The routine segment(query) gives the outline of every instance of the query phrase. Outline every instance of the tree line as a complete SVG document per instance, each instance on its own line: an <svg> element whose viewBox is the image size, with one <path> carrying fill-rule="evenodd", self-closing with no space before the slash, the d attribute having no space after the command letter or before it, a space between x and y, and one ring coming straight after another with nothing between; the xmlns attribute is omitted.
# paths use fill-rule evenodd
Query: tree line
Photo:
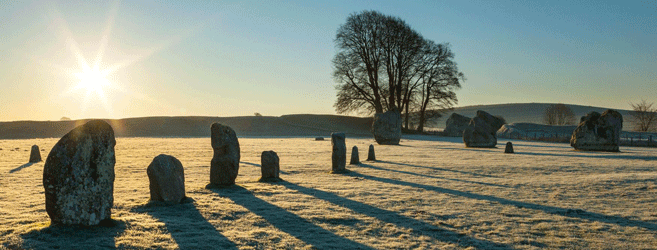
<svg viewBox="0 0 657 250"><path fill-rule="evenodd" d="M389 111L404 112L404 127L409 129L409 115L417 112L418 120L417 130L422 132L429 115L441 115L433 110L446 110L454 106L458 101L454 91L461 87L461 81L465 80L464 74L458 70L457 64L454 60L454 54L447 43L436 43L425 38L399 18L382 14L376 11L364 11L349 16L344 24L340 26L337 32L335 42L338 51L333 60L334 71L333 76L338 85L337 101L334 105L338 113L360 112L369 114Z"/></svg>

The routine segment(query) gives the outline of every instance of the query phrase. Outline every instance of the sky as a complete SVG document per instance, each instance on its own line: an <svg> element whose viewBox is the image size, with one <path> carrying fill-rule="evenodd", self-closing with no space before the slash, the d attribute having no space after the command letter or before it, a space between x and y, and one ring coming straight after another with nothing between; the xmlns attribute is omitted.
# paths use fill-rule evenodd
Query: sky
<svg viewBox="0 0 657 250"><path fill-rule="evenodd" d="M642 101L657 102L657 0L615 1L460 1L338 1L145 1L5 1L0 4L0 90L0 121L100 118L120 118L154 116L251 116L257 112L266 116L290 114L335 114L336 86L331 61L336 52L334 40L337 29L351 15L368 9L401 18L428 40L450 44L459 67L466 78L457 94L459 106L532 102L577 104L630 110L630 104ZM103 72L105 81L100 85L88 85L84 73Z"/></svg>

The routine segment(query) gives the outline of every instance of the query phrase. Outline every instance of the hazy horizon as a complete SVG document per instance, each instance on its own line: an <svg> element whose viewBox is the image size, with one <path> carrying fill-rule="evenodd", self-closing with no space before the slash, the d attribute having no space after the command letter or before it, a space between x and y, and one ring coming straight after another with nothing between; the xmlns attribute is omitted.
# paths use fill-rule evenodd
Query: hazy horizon
<svg viewBox="0 0 657 250"><path fill-rule="evenodd" d="M641 100L656 101L657 57L657 2L596 1L542 2L433 1L401 2L390 1L270 2L213 1L188 3L180 2L157 3L153 2L20 1L4 3L0 15L6 21L0 30L5 37L0 45L0 82L4 86L0 96L0 121L103 118L112 119L153 116L250 116L257 112L269 117L290 114L336 114L333 105L336 99L331 61L336 52L333 41L337 29L350 14L366 10L376 10L402 19L426 38L441 43L450 43L459 67L467 79L457 94L460 106L517 103L560 103L630 110L630 104ZM97 86L82 84L90 72L102 73L107 81Z"/></svg>

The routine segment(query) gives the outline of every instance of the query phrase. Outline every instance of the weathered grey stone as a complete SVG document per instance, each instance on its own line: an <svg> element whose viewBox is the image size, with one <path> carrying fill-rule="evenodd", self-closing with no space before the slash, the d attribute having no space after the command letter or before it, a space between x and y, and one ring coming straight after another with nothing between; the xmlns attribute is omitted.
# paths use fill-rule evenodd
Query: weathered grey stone
<svg viewBox="0 0 657 250"><path fill-rule="evenodd" d="M264 182L274 182L281 181L279 174L280 171L279 158L276 152L272 151L263 151L261 154L261 171L262 177L257 181Z"/></svg>
<svg viewBox="0 0 657 250"><path fill-rule="evenodd" d="M332 151L332 169L331 173L346 173L346 154L345 133L331 133Z"/></svg>
<svg viewBox="0 0 657 250"><path fill-rule="evenodd" d="M619 152L620 134L622 127L623 119L621 114L614 110L609 109L601 114L596 112L592 112L582 117L578 126L573 132L570 142L572 147L578 150L599 151Z"/></svg>
<svg viewBox="0 0 657 250"><path fill-rule="evenodd" d="M34 163L42 161L42 159L40 153L39 148L37 145L33 145L31 148L31 151L29 161L30 163Z"/></svg>
<svg viewBox="0 0 657 250"><path fill-rule="evenodd" d="M383 145L398 145L400 141L401 137L401 129L402 123L401 114L397 111L388 111L384 113L379 113L375 114L372 126L372 132L374 136L377 143Z"/></svg>
<svg viewBox="0 0 657 250"><path fill-rule="evenodd" d="M505 124L503 120L488 113L484 111L480 110L479 109L476 113L476 117L480 117L482 119L491 126L492 130L496 131L498 130Z"/></svg>
<svg viewBox="0 0 657 250"><path fill-rule="evenodd" d="M471 119L471 118L466 117L456 113L452 113L446 122L446 126L444 130L444 134L445 136L456 137L462 137L463 133L463 132L468 125Z"/></svg>
<svg viewBox="0 0 657 250"><path fill-rule="evenodd" d="M359 155L357 146L353 146L351 156L350 163L351 165L355 165L360 164Z"/></svg>
<svg viewBox="0 0 657 250"><path fill-rule="evenodd" d="M507 142L506 145L504 153L514 153L513 146L511 142Z"/></svg>
<svg viewBox="0 0 657 250"><path fill-rule="evenodd" d="M463 140L467 148L468 147L480 147L491 148L496 146L497 142L496 133L499 128L504 124L502 120L487 113L483 111L479 110L474 118L472 118L468 125L463 133Z"/></svg>
<svg viewBox="0 0 657 250"><path fill-rule="evenodd" d="M46 202L46 210L53 224L82 225L97 225L103 220L110 219L113 202L113 192L115 156L114 147L116 143L113 129L107 122L100 120L92 120L83 125L76 127L60 139L51 150L45 162L43 176L43 185L45 189Z"/></svg>
<svg viewBox="0 0 657 250"><path fill-rule="evenodd" d="M374 148L375 147L371 144L368 149L368 156L367 161L376 161L375 153Z"/></svg>
<svg viewBox="0 0 657 250"><path fill-rule="evenodd" d="M235 131L231 128L218 123L213 123L211 127L211 143L214 153L214 155L211 161L210 178L210 187L220 187L233 185L238 174L240 157L240 149L238 140Z"/></svg>
<svg viewBox="0 0 657 250"><path fill-rule="evenodd" d="M150 197L151 201L161 201L173 203L180 203L185 197L185 185L184 170L181 162L175 157L168 155L160 154L154 158L150 165L147 168L147 174L149 179Z"/></svg>

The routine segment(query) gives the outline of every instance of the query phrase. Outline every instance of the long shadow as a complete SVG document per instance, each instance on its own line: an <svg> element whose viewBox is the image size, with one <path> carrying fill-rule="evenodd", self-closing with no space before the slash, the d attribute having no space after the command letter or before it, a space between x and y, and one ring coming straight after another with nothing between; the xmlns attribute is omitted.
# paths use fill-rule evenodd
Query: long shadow
<svg viewBox="0 0 657 250"><path fill-rule="evenodd" d="M211 189L222 197L226 197L232 200L237 204L246 208L252 212L260 216L279 229L313 246L318 249L373 249L373 248L337 235L298 216L279 207L262 200L253 195L249 190L239 186L233 186L233 187L221 189Z"/></svg>
<svg viewBox="0 0 657 250"><path fill-rule="evenodd" d="M500 148L496 147L492 148L487 148L491 150L482 149L471 147L467 147L463 146L465 147L441 147L437 149L441 149L456 150L466 151L470 151L470 152L474 151L486 153L494 153L498 152L496 150Z"/></svg>
<svg viewBox="0 0 657 250"><path fill-rule="evenodd" d="M423 168L435 170L458 173L471 175L476 176L494 178L499 178L501 177L485 174L481 174L464 171L448 169L436 167L432 167L416 165L408 164L404 163L400 163L388 161L376 161L379 162L398 165L414 167L419 168Z"/></svg>
<svg viewBox="0 0 657 250"><path fill-rule="evenodd" d="M402 227L413 229L413 233L418 233L435 239L440 241L453 243L463 247L467 247L474 246L478 248L493 249L513 249L509 245L478 239L459 233L453 232L443 228L438 227L429 223L400 215L397 213L348 199L332 193L315 189L309 188L286 182L281 185L304 194L313 196L320 199L327 201L339 206L344 207L359 213L376 218L382 221Z"/></svg>
<svg viewBox="0 0 657 250"><path fill-rule="evenodd" d="M538 145L528 144L514 143L513 146L516 147L535 147L552 148L556 148L567 149L571 148L568 144L565 144L569 146L564 146L564 142L563 143L559 145Z"/></svg>
<svg viewBox="0 0 657 250"><path fill-rule="evenodd" d="M261 165L259 164L252 163L248 162L240 161L240 165L241 164L249 165L257 167L261 167Z"/></svg>
<svg viewBox="0 0 657 250"><path fill-rule="evenodd" d="M623 153L610 153L611 155L602 155L602 152L594 152L576 151L581 154L571 155L573 154L556 154L548 153L526 152L515 152L515 154L526 155L550 156L563 157L587 158L610 159L633 160L643 160L648 161L657 160L657 157L651 156L642 156L620 155Z"/></svg>
<svg viewBox="0 0 657 250"><path fill-rule="evenodd" d="M499 187L510 188L509 186L501 184L486 183L484 182L473 181L458 179L435 176L428 175L405 171L390 169L379 167L374 166L362 163L357 166L364 167L379 170L389 171L393 172L406 174L424 177L429 178L440 179L454 181L470 183L484 185Z"/></svg>
<svg viewBox="0 0 657 250"><path fill-rule="evenodd" d="M168 205L161 203L151 203L134 208L133 211L138 212L144 212L165 223L167 230L178 245L179 249L202 249L206 248L225 249L238 249L235 243L231 241L223 235L211 224L205 219L191 201L189 198L184 204Z"/></svg>
<svg viewBox="0 0 657 250"><path fill-rule="evenodd" d="M512 205L521 208L526 208L543 211L547 213L599 222L616 224L622 226L633 226L645 228L650 230L657 231L657 224L638 220L634 220L618 216L608 215L586 211L581 209L568 209L559 207L543 205L506 199L493 196L473 193L465 191L461 191L450 189L426 185L403 181L377 177L355 172L351 172L350 175L366 179L397 185L408 186L443 193L474 199L496 202L505 205Z"/></svg>
<svg viewBox="0 0 657 250"><path fill-rule="evenodd" d="M20 166L16 168L9 171L9 173L13 173L21 170L25 168L29 167L35 163L27 163L25 164Z"/></svg>
<svg viewBox="0 0 657 250"><path fill-rule="evenodd" d="M240 164L242 164L254 166L259 168L262 166L259 164L247 162L241 161L240 160ZM287 172L279 170L279 173L282 174L288 174Z"/></svg>
<svg viewBox="0 0 657 250"><path fill-rule="evenodd" d="M1 245L11 249L96 249L100 248L107 249L116 249L121 247L116 245L115 238L123 233L126 228L125 221L107 220L96 226L75 226L53 225L40 229L31 231L25 234L21 235L23 241L20 246L8 245L12 243L4 243Z"/></svg>

